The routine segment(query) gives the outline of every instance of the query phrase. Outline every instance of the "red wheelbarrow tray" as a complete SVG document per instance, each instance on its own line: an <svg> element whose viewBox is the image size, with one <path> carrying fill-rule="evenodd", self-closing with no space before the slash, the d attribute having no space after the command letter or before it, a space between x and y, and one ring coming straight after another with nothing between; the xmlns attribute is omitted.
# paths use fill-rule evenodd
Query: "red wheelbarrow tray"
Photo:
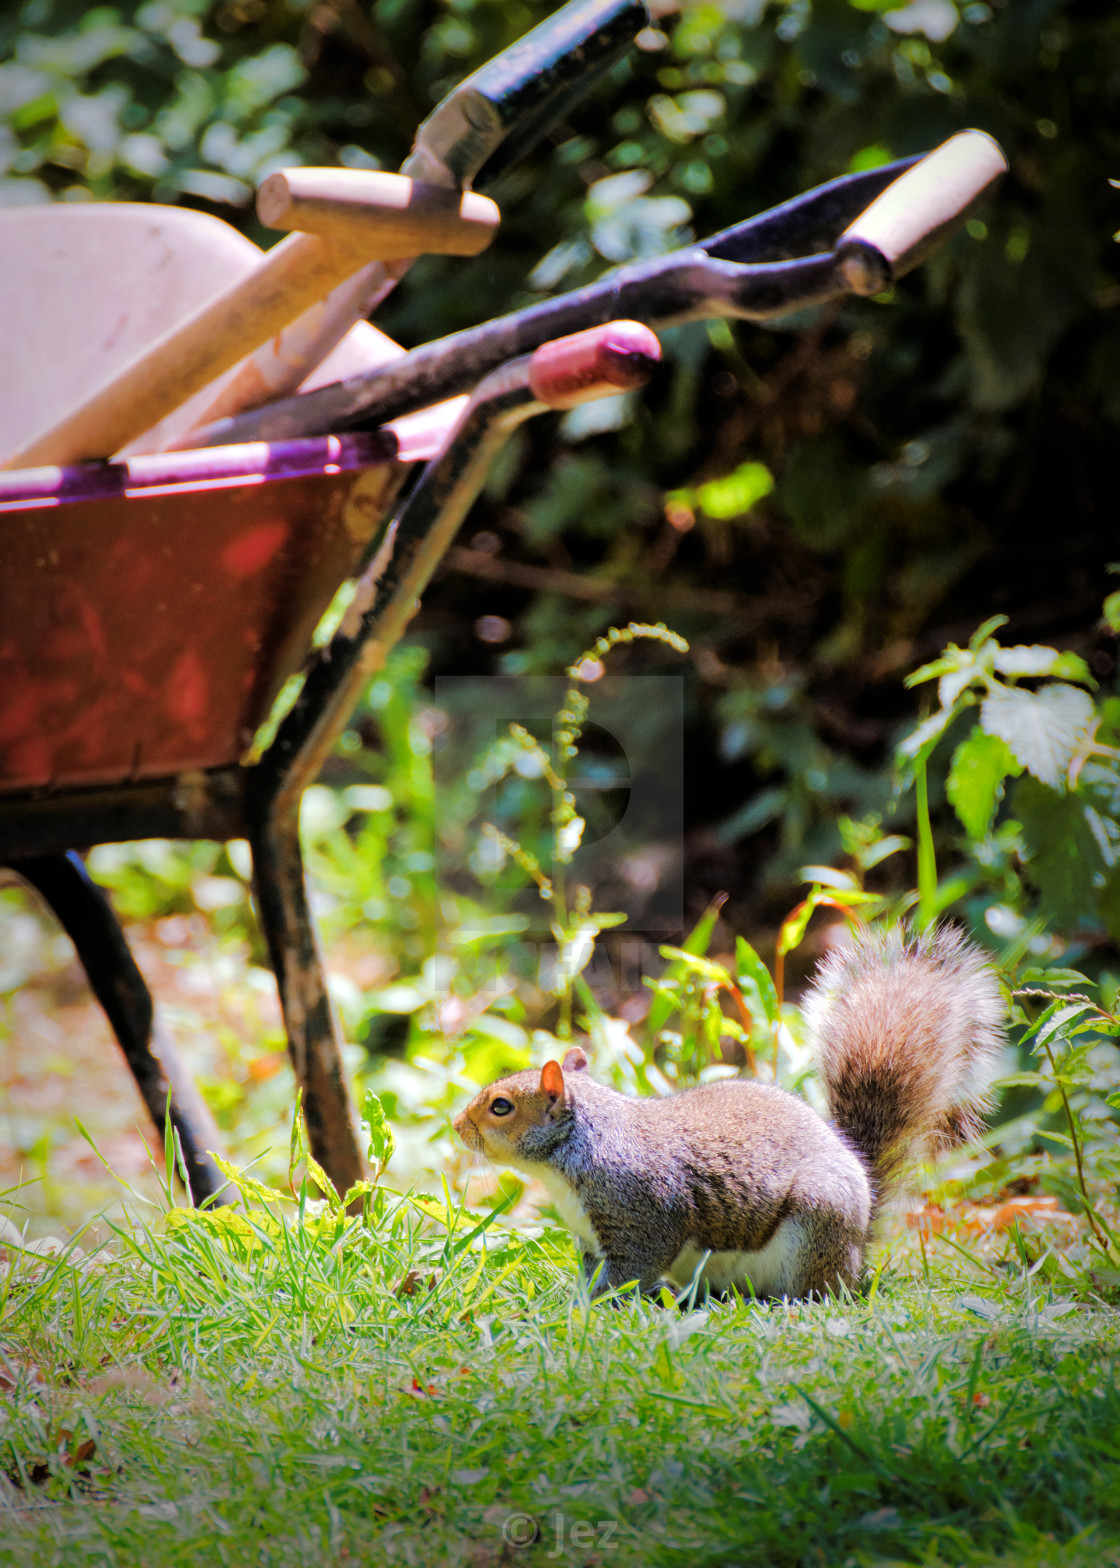
<svg viewBox="0 0 1120 1568"><path fill-rule="evenodd" d="M408 462L431 454L432 426L403 448L392 430L135 457L118 463L0 473L0 792L126 782L234 764L243 756L286 679L301 666L316 626L340 584L349 578L400 487Z"/></svg>
<svg viewBox="0 0 1120 1568"><path fill-rule="evenodd" d="M266 441L0 473L0 816L8 849L0 857L46 900L70 935L157 1128L170 1116L184 1178L194 1201L223 1201L221 1176L208 1151L221 1147L216 1128L157 1013L110 906L72 850L101 841L150 836L251 836L262 925L273 957L312 1140L343 1191L361 1168L338 1045L305 896L298 843L266 808L253 814L242 799L253 770L240 767L285 680L305 665L316 627L340 586L353 578L414 463L441 451L467 399L462 396L373 432Z"/></svg>
<svg viewBox="0 0 1120 1568"><path fill-rule="evenodd" d="M496 448L525 417L644 382L657 358L657 340L647 328L623 321L546 344L484 378L472 395L448 399L373 432L267 441L0 473L0 858L45 898L69 933L158 1128L166 1113L180 1151L181 1173L194 1202L221 1200L222 1177L212 1157L218 1134L158 1016L111 908L74 851L92 843L152 836L249 838L257 911L269 947L313 1152L342 1193L361 1175L362 1164L337 1032L308 906L298 835L298 801L368 672L362 655L376 628L381 652L397 640L433 568L478 491ZM303 668L303 693L257 767L241 766L286 677ZM343 582L355 583L354 628L343 625L317 660L306 660L316 626ZM390 526L386 550L364 564L411 463L435 457Z"/></svg>

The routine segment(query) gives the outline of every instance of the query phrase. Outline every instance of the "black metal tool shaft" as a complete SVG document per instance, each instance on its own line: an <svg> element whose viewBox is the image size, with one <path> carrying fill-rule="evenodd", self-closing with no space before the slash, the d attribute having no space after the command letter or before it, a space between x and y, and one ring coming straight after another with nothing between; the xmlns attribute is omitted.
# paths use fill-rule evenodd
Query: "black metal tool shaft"
<svg viewBox="0 0 1120 1568"><path fill-rule="evenodd" d="M466 391L499 365L550 340L616 319L633 319L656 328L690 319L718 317L769 319L850 291L831 248L843 229L918 159L910 158L837 179L696 245L660 258L618 268L593 284L425 345L380 368L194 432L197 446L281 440L385 422Z"/></svg>
<svg viewBox="0 0 1120 1568"><path fill-rule="evenodd" d="M423 177L427 162L459 186L487 185L532 148L602 77L626 51L650 19L643 0L572 0L465 80L441 101L419 128L405 172Z"/></svg>

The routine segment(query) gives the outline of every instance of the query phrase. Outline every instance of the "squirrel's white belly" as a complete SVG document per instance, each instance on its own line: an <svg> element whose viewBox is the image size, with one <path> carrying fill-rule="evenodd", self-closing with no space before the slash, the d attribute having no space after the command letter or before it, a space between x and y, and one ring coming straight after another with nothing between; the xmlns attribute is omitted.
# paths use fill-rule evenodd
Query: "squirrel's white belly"
<svg viewBox="0 0 1120 1568"><path fill-rule="evenodd" d="M601 1246L586 1210L577 1193L564 1177L544 1163L524 1161L518 1164L517 1169L541 1183L547 1191L550 1199L565 1225L585 1244L585 1249L596 1257L601 1255Z"/></svg>
<svg viewBox="0 0 1120 1568"><path fill-rule="evenodd" d="M727 1251L710 1253L700 1276L717 1294L735 1286L743 1295L778 1296L791 1292L791 1284L803 1243L803 1227L794 1218L787 1218L778 1227L766 1246L756 1251ZM680 1289L690 1284L705 1250L690 1241L680 1252L668 1271L668 1279Z"/></svg>

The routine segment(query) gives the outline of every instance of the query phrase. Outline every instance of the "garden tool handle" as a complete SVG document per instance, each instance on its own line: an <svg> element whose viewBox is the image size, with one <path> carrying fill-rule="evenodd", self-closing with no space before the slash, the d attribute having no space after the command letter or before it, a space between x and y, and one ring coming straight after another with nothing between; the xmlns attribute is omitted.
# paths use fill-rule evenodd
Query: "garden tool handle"
<svg viewBox="0 0 1120 1568"><path fill-rule="evenodd" d="M836 245L837 264L850 288L859 295L875 295L890 287L894 280L922 260L943 239L945 231L961 221L971 206L1009 166L996 140L980 130L968 130L953 136L894 181L842 234Z"/></svg>
<svg viewBox="0 0 1120 1568"><path fill-rule="evenodd" d="M357 250L364 261L397 259L425 254L477 255L489 244L501 219L496 204L483 195L417 181L401 174L334 168L296 167L269 175L258 190L257 213L267 227L315 234L326 241Z"/></svg>
<svg viewBox="0 0 1120 1568"><path fill-rule="evenodd" d="M54 426L34 438L0 466L12 468L67 464L111 457L309 309L371 260L414 255L416 234L426 237L421 249L438 249L439 236L476 254L492 238L498 219L498 209L485 197L460 198L456 192L430 194L407 180L392 188L402 205L386 205L383 185L368 214L359 213L360 201L331 202L307 195L307 208L318 215L333 210L331 238L311 233L294 233L261 257L260 264L217 297L209 301L132 360ZM265 207L294 210L301 203L288 200L283 183L274 205L271 195ZM310 176L340 175L351 171L306 171ZM304 189L322 188L312 177Z"/></svg>
<svg viewBox="0 0 1120 1568"><path fill-rule="evenodd" d="M520 158L554 126L628 50L637 34L651 23L644 0L571 0L564 6L471 75L443 99L420 126L403 172L468 187L478 178L488 181Z"/></svg>
<svg viewBox="0 0 1120 1568"><path fill-rule="evenodd" d="M454 191L467 188L480 173L488 179L525 154L609 69L651 19L642 0L572 0L453 89L422 123L400 174ZM353 278L340 282L331 294L259 347L193 422L196 429L292 393L359 320L369 315L407 269L409 257L437 247L418 244L410 250L371 253L394 263L390 268L368 257ZM181 433L168 444L177 447L192 445L191 431ZM452 253L475 254L466 248Z"/></svg>
<svg viewBox="0 0 1120 1568"><path fill-rule="evenodd" d="M527 384L535 399L553 409L566 410L599 398L644 387L661 359L660 340L649 327L635 321L618 320L547 342L535 350L528 361Z"/></svg>

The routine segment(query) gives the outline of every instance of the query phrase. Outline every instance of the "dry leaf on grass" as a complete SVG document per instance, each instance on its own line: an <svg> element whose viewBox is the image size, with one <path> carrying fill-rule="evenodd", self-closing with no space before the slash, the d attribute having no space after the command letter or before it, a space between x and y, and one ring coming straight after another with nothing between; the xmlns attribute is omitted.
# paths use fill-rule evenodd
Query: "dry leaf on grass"
<svg viewBox="0 0 1120 1568"><path fill-rule="evenodd" d="M393 1293L398 1297L413 1297L421 1292L424 1287L424 1272L416 1269L410 1269L397 1283L393 1288ZM435 1288L439 1278L439 1271L428 1273L426 1288L429 1292Z"/></svg>
<svg viewBox="0 0 1120 1568"><path fill-rule="evenodd" d="M74 1433L67 1429L59 1429L55 1439L55 1448L62 1465L78 1476L84 1476L96 1451L96 1442L92 1439L87 1439L74 1447ZM32 1485L44 1485L54 1472L49 1458L38 1458L27 1463L22 1474L14 1465L7 1473L12 1484L22 1490L24 1474Z"/></svg>
<svg viewBox="0 0 1120 1568"><path fill-rule="evenodd" d="M908 1212L905 1217L908 1226L926 1236L942 1234L947 1231L962 1231L971 1235L983 1235L1009 1229L1016 1223L1028 1222L1034 1226L1054 1224L1076 1224L1075 1216L1062 1209L1057 1198L1049 1196L1022 1196L1009 1198L998 1204L989 1206L964 1203L955 1208L946 1210L937 1205L924 1205Z"/></svg>

